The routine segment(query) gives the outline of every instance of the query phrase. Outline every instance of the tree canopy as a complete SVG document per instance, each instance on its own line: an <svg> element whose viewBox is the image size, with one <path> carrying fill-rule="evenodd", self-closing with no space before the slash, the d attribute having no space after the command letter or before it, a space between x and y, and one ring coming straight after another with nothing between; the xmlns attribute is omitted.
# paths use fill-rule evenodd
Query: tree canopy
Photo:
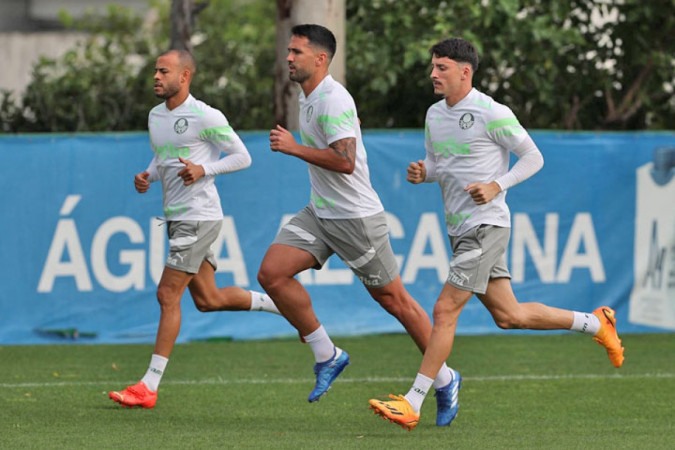
<svg viewBox="0 0 675 450"><path fill-rule="evenodd" d="M539 0L462 0L444 1L414 0L347 0L347 86L354 96L364 128L421 128L427 107L436 100L429 80L430 46L444 37L460 36L473 41L482 59L474 80L476 87L512 108L526 128L577 130L616 130L671 129L675 121L675 41L671 36L675 21L672 0L570 0L558 2ZM87 33L81 44L57 60L41 59L34 67L32 78L24 96L17 100L8 92L0 94L0 118L3 132L145 130L148 110L159 101L152 95L152 72L156 55L169 47L170 0L152 0L152 14L142 18L119 6L110 6L106 16L74 20L63 14L64 25ZM192 42L199 69L192 88L195 96L222 110L237 129L269 129L273 124L273 98L275 43L275 1L211 0L195 20Z"/></svg>
<svg viewBox="0 0 675 450"><path fill-rule="evenodd" d="M460 0L433 2L425 0L350 0L348 4L348 85L360 104L360 113L371 127L423 126L425 108L435 100L428 77L430 60L429 49L438 40L452 36L464 37L475 44L481 56L481 63L474 80L476 87L511 107L525 126L546 129L660 129L672 127L675 119L674 75L675 59L675 41L671 36L675 23L672 0L655 0L648 2L636 0L571 0L556 2L540 0ZM418 112L416 117L410 117L411 110Z"/></svg>

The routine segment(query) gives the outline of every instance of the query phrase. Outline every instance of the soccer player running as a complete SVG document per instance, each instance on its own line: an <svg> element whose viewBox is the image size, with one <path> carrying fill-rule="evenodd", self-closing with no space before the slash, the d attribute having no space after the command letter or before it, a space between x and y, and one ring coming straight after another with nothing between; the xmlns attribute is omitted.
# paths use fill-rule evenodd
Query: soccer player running
<svg viewBox="0 0 675 450"><path fill-rule="evenodd" d="M435 93L444 97L427 110L425 136L426 159L411 163L406 171L409 183L439 182L443 196L447 228L453 253L448 276L434 307L431 339L412 387L405 396L390 395L391 401L369 400L370 408L383 417L409 430L413 429L419 422L421 407L435 375L451 354L459 313L474 293L488 310L499 328L544 330L567 329L589 334L606 349L611 363L618 368L624 363L623 348L616 331L614 311L606 306L599 307L592 314L569 311L531 302L519 303L513 293L505 256L510 233L510 213L505 201L506 191L536 173L543 165L543 158L536 145L509 108L472 87L472 77L478 66L478 54L471 43L458 37L439 42L431 48L431 78ZM518 160L509 171L509 150L517 155Z"/></svg>
<svg viewBox="0 0 675 450"><path fill-rule="evenodd" d="M214 182L215 176L244 169L250 166L251 158L247 149L221 112L194 98L190 93L190 85L196 70L196 63L189 51L171 50L157 57L154 75L154 93L165 101L150 110L148 124L150 140L154 156L146 170L135 175L134 186L139 193L147 192L152 182L161 181L163 190L163 204L169 241L169 254L157 290L157 298L160 305L160 318L154 349L147 372L139 382L120 391L109 392L109 398L127 407L153 408L156 404L158 388L180 329L181 316L180 301L187 286L198 310L204 312L227 310L253 310L279 313L271 299L264 293L250 291L234 286L219 289L215 282L216 259L210 247L218 236L221 228L223 215L219 195Z"/></svg>
<svg viewBox="0 0 675 450"><path fill-rule="evenodd" d="M289 131L278 125L270 131L270 146L272 150L302 159L308 163L311 188L309 205L294 216L279 232L263 258L258 276L261 285L314 353L316 383L308 398L309 402L316 402L330 388L331 384L350 362L347 352L335 346L315 314L308 291L293 277L308 268L320 268L332 254L337 254L361 281L371 296L403 325L421 351L426 348L431 332L431 323L428 315L406 290L399 275L397 263L390 244L383 205L371 184L367 159L354 100L346 89L329 75L328 68L336 49L335 37L331 31L320 25L305 24L293 27L287 57L290 79L300 84L300 145ZM434 374L438 408L437 425L448 425L454 417L457 405L453 402L451 393L459 383L459 374L440 363Z"/></svg>

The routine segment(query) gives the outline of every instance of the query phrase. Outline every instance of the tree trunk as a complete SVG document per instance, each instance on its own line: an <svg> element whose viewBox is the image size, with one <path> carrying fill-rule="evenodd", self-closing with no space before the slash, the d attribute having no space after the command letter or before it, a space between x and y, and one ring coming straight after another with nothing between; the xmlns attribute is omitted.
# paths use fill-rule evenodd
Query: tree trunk
<svg viewBox="0 0 675 450"><path fill-rule="evenodd" d="M171 26L170 49L182 50L186 50L192 53L193 49L191 41L192 32L194 25L194 20L197 14L203 10L208 4L208 0L199 1L191 0L172 0L170 16L171 20Z"/></svg>
<svg viewBox="0 0 675 450"><path fill-rule="evenodd" d="M291 130L297 130L299 126L298 119L299 108L298 103L299 88L297 84L289 80L286 60L288 43L291 36L291 28L297 24L312 23L323 25L333 32L337 41L337 50L330 67L331 74L338 81L345 84L345 33L346 9L345 0L277 0L276 57L274 72L275 79L274 88L274 108L275 122Z"/></svg>

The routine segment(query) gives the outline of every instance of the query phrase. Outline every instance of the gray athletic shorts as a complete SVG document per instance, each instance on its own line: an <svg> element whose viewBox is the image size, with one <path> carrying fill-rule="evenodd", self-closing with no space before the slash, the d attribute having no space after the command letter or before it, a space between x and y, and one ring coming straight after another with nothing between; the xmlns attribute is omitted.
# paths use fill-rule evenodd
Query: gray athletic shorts
<svg viewBox="0 0 675 450"><path fill-rule="evenodd" d="M332 254L336 253L361 281L367 287L375 288L387 285L399 275L399 269L389 239L386 217L383 212L365 218L349 219L324 219L317 217L311 207L305 207L281 228L273 243L287 245L304 250L312 254L319 263L314 269L320 269Z"/></svg>
<svg viewBox="0 0 675 450"><path fill-rule="evenodd" d="M459 236L449 236L453 252L453 256L450 265L447 283L459 289L481 294L485 294L490 278L511 278L507 267L505 254L510 237L510 228L499 227L491 225L481 225L471 229Z"/></svg>
<svg viewBox="0 0 675 450"><path fill-rule="evenodd" d="M218 236L222 225L222 221L191 221L171 221L167 222L167 232L169 240L169 254L166 261L166 266L174 269L192 274L196 274L204 260L208 261L216 270L217 266L216 260L212 251L211 246Z"/></svg>

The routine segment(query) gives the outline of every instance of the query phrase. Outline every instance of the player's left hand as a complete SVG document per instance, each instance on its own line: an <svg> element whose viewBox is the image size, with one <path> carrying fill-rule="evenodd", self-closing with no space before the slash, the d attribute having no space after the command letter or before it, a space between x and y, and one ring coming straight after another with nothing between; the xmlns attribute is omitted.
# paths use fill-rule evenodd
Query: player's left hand
<svg viewBox="0 0 675 450"><path fill-rule="evenodd" d="M203 166L194 164L190 161L186 159L179 157L179 161L185 165L185 167L179 171L177 175L183 179L184 186L188 186L194 183L205 175L205 172Z"/></svg>
<svg viewBox="0 0 675 450"><path fill-rule="evenodd" d="M488 183L481 183L477 182L468 184L464 190L470 194L473 200L476 204L480 205L488 203L498 195L501 190L500 186L495 181Z"/></svg>

